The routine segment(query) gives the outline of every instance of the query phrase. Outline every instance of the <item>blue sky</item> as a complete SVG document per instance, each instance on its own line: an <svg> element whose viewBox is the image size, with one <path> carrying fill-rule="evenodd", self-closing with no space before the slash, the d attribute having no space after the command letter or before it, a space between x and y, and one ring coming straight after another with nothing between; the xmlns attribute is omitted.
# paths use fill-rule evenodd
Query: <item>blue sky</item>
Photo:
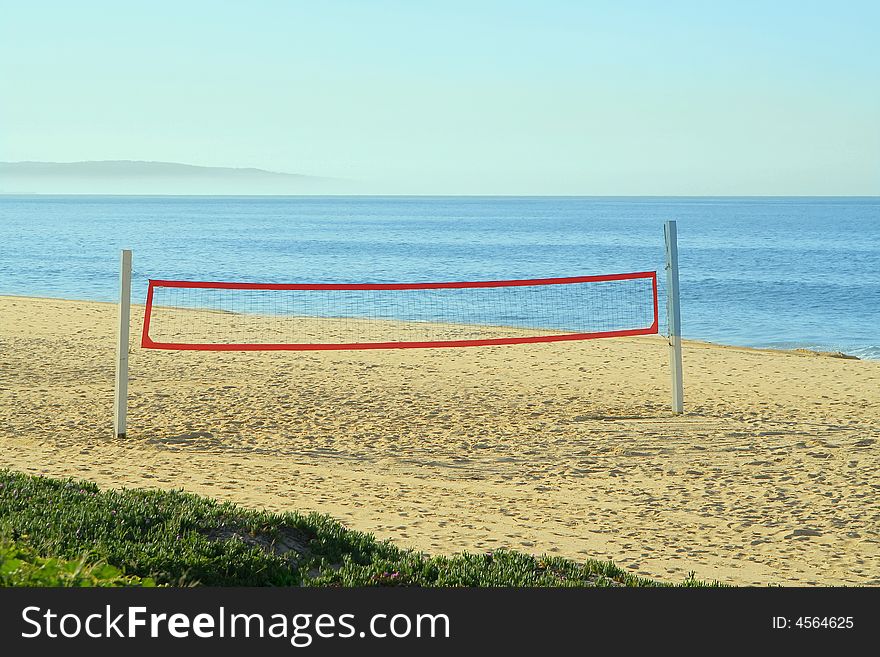
<svg viewBox="0 0 880 657"><path fill-rule="evenodd" d="M0 160L70 161L104 159L158 160L217 166L246 166L356 180L375 193L459 194L711 194L880 195L880 3L875 1L557 2L274 1L0 2Z"/></svg>

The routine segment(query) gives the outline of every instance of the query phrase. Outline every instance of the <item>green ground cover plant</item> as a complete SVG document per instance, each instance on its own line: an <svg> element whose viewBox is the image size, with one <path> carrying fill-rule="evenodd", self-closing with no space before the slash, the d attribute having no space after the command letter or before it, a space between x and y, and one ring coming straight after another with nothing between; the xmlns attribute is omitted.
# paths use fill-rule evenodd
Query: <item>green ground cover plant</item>
<svg viewBox="0 0 880 657"><path fill-rule="evenodd" d="M474 587L667 586L662 583L630 575L609 561L588 560L581 563L557 557L539 557L502 549L491 553L432 556L399 547L364 533L350 530L328 515L256 511L180 491L146 490L101 490L92 482L50 479L0 469L0 584L18 586L163 586L381 586ZM678 586L702 586L711 585L689 577Z"/></svg>

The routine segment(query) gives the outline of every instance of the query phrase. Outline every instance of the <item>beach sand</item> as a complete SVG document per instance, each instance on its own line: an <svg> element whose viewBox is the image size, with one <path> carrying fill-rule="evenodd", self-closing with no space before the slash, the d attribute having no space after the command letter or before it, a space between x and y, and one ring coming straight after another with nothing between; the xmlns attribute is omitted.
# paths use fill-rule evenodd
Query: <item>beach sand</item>
<svg viewBox="0 0 880 657"><path fill-rule="evenodd" d="M568 557L609 559L636 574L677 582L693 570L698 578L745 585L880 585L880 363L791 352L760 351L687 341L684 346L685 415L670 414L667 348L664 338L651 337L457 349L230 353L153 351L138 347L142 308L134 307L128 438L115 439L112 424L116 307L112 304L0 296L0 465L29 473L90 479L105 487L179 488L260 509L328 512L352 528L434 554L506 548Z"/></svg>

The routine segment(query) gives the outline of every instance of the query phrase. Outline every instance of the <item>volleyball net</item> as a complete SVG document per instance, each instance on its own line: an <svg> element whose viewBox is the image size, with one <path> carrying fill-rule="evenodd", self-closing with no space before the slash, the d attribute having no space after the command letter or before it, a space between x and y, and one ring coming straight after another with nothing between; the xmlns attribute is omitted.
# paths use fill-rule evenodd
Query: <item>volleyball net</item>
<svg viewBox="0 0 880 657"><path fill-rule="evenodd" d="M439 283L293 284L149 280L141 344L143 348L221 351L373 349L452 347L578 340L652 334L659 332L656 271L561 278Z"/></svg>

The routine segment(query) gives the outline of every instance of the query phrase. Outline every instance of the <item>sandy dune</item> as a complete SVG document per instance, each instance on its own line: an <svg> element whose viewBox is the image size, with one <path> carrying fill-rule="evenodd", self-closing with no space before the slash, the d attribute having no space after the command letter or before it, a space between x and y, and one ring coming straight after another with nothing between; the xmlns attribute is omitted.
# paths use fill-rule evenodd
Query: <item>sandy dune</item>
<svg viewBox="0 0 880 657"><path fill-rule="evenodd" d="M669 414L666 342L655 337L441 350L221 353L145 351L137 347L141 315L136 311L132 339L129 438L112 437L115 305L0 296L0 466L34 473L92 479L103 486L182 488L255 507L326 511L353 527L435 554L508 548L574 557L610 558L633 572L678 581L693 569L698 577L740 584L880 584L880 363L691 343L684 345L686 415Z"/></svg>

